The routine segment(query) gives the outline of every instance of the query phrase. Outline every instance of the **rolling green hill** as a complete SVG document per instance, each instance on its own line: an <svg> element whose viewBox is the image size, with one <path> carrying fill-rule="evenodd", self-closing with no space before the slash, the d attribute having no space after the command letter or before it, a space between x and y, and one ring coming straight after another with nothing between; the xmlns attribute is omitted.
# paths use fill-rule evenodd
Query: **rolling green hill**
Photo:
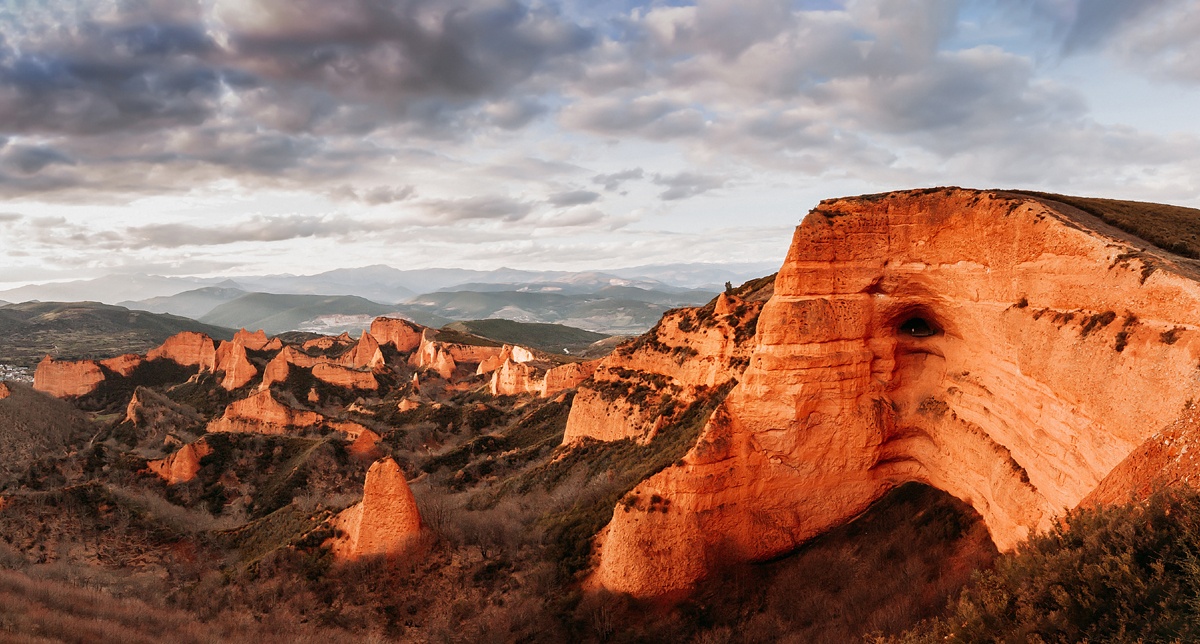
<svg viewBox="0 0 1200 644"><path fill-rule="evenodd" d="M397 307L380 304L357 296L339 296L251 293L220 305L201 318L204 323L251 329L264 329L268 334L294 330L313 331L323 333L360 330L368 327L374 317L394 312Z"/></svg>
<svg viewBox="0 0 1200 644"><path fill-rule="evenodd" d="M443 328L477 335L503 343L516 344L556 354L562 354L566 351L573 354L583 351L593 344L610 336L563 325L540 323L525 323L499 319L486 319L455 322Z"/></svg>
<svg viewBox="0 0 1200 644"><path fill-rule="evenodd" d="M199 319L221 304L231 301L246 294L246 291L233 287L211 286L187 291L173 295L151 298L145 300L120 302L119 305L134 309L160 313L166 313Z"/></svg>
<svg viewBox="0 0 1200 644"><path fill-rule="evenodd" d="M665 310L679 306L703 304L712 298L712 293L693 291L681 294L668 294L633 288L618 287L608 293L574 294L510 291L455 291L424 294L399 307L419 322L418 314L435 315L454 320L475 320L496 318L531 323L558 324L609 334L640 334L655 325Z"/></svg>
<svg viewBox="0 0 1200 644"><path fill-rule="evenodd" d="M230 339L234 330L173 315L133 311L123 307L90 302L27 302L0 307L0 363L33 366L46 354L65 359L105 358L127 353L143 353L160 344L170 336L183 331L195 331L205 333L217 339Z"/></svg>

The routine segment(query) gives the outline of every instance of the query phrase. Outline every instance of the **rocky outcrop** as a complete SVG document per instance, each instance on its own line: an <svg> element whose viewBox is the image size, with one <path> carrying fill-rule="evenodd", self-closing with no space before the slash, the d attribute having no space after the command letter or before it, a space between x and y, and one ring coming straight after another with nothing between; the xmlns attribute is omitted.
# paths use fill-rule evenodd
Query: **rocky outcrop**
<svg viewBox="0 0 1200 644"><path fill-rule="evenodd" d="M593 375L597 368L599 363L593 360L584 362L563 364L552 368L547 371L543 381L540 394L544 397L551 397L565 390L576 388Z"/></svg>
<svg viewBox="0 0 1200 644"><path fill-rule="evenodd" d="M357 342L346 353L339 357L338 362L341 366L357 369L363 369L374 370L382 367L385 362L380 346L375 337L364 330Z"/></svg>
<svg viewBox="0 0 1200 644"><path fill-rule="evenodd" d="M382 438L379 434L369 429L363 428L356 436L352 437L351 442L347 447L347 452L357 458L365 460L372 458L378 458L380 452L379 445Z"/></svg>
<svg viewBox="0 0 1200 644"><path fill-rule="evenodd" d="M505 395L540 394L545 379L545 369L540 369L537 365L526 362L518 362L508 359L497 368L493 370L490 385L491 395Z"/></svg>
<svg viewBox="0 0 1200 644"><path fill-rule="evenodd" d="M343 333L337 336L324 336L307 341L302 344L303 350L329 351L350 346L354 341L347 333Z"/></svg>
<svg viewBox="0 0 1200 644"><path fill-rule="evenodd" d="M409 550L415 543L422 526L416 501L398 464L391 457L373 463L365 478L363 500L338 514L332 522L341 535L327 542L335 558L345 561L371 556L396 556Z"/></svg>
<svg viewBox="0 0 1200 644"><path fill-rule="evenodd" d="M287 345L264 367L263 380L260 389L266 389L276 382L282 382L286 380L291 366L295 366L310 369L318 363L325 361L325 359L308 355L291 345Z"/></svg>
<svg viewBox="0 0 1200 644"><path fill-rule="evenodd" d="M121 376L126 377L130 376L143 362L143 358L137 354L124 354L116 357L103 360L98 363L113 372Z"/></svg>
<svg viewBox="0 0 1200 644"><path fill-rule="evenodd" d="M147 360L167 359L184 366L197 366L203 371L213 371L216 363L216 350L212 338L204 334L195 332L182 332L167 339L161 346L150 351L146 356Z"/></svg>
<svg viewBox="0 0 1200 644"><path fill-rule="evenodd" d="M399 353L406 353L415 349L420 345L423 327L401 319L381 317L373 321L370 328L370 333L381 344L391 344Z"/></svg>
<svg viewBox="0 0 1200 644"><path fill-rule="evenodd" d="M409 358L409 364L415 368L432 370L444 379L450 379L454 375L457 365L450 353L442 344L427 339L427 335L423 335L419 346Z"/></svg>
<svg viewBox="0 0 1200 644"><path fill-rule="evenodd" d="M84 396L93 392L105 379L104 373L96 362L91 360L75 361L57 361L47 355L38 365L34 377L34 389L59 398Z"/></svg>
<svg viewBox="0 0 1200 644"><path fill-rule="evenodd" d="M225 373L220 386L228 391L240 388L248 384L258 373L257 368L250 362L242 339L236 336L232 342L221 342L216 352L215 361L215 371Z"/></svg>
<svg viewBox="0 0 1200 644"><path fill-rule="evenodd" d="M201 468L200 460L205 456L211 454L213 449L202 439L194 443L187 444L166 458L147 461L147 466L150 471L160 477L170 485L188 482L194 479Z"/></svg>
<svg viewBox="0 0 1200 644"><path fill-rule="evenodd" d="M476 373L478 375L490 373L501 367L506 362L510 362L521 364L535 361L536 357L532 351L524 347L506 344L502 347L501 351L498 355L484 358L479 364Z"/></svg>
<svg viewBox="0 0 1200 644"><path fill-rule="evenodd" d="M275 400L270 390L265 388L245 399L229 404L221 417L210 422L207 428L208 432L233 432L271 434L283 434L299 429L311 428L323 422L323 416L314 412L294 409Z"/></svg>
<svg viewBox="0 0 1200 644"><path fill-rule="evenodd" d="M773 291L773 279L765 278L748 283L736 291L722 294L704 307L677 309L666 313L658 325L636 340L622 345L595 365L579 368L592 371L593 382L582 385L573 402L564 437L564 445L575 444L586 438L607 441L631 439L641 443L649 442L671 414L681 412L703 392L723 385L739 376L749 362L755 329L761 309ZM561 379L581 383L583 371L565 371L547 375L544 395L551 395Z"/></svg>
<svg viewBox="0 0 1200 644"><path fill-rule="evenodd" d="M772 558L859 514L888 490L907 481L926 482L970 503L982 516L999 548L1007 549L1079 503L1151 436L1186 417L1185 403L1197 397L1196 364L1200 351L1200 287L1188 263L1136 240L1067 205L1013 194L947 189L824 201L798 227L772 297L761 313L750 364L682 461L641 483L619 507L598 542L600 560L589 583L643 597L683 593L719 563ZM638 502L658 496L658 505Z"/></svg>
<svg viewBox="0 0 1200 644"><path fill-rule="evenodd" d="M203 417L193 409L175 402L166 396L151 389L139 386L135 390L127 406L124 421L130 423L147 434L165 437L176 432L202 426Z"/></svg>
<svg viewBox="0 0 1200 644"><path fill-rule="evenodd" d="M519 395L530 394L542 397L552 396L564 390L577 387L595 372L598 362L571 363L555 366L546 362L532 360L516 361L506 355L506 360L493 370L489 388L493 395Z"/></svg>
<svg viewBox="0 0 1200 644"><path fill-rule="evenodd" d="M317 379L329 384L350 389L367 390L377 390L378 382L371 371L361 371L332 363L322 362L312 366L312 376Z"/></svg>
<svg viewBox="0 0 1200 644"><path fill-rule="evenodd" d="M1079 505L1087 506L1127 503L1133 497L1145 499L1156 489L1182 485L1200 488L1200 407L1194 403L1186 407L1181 417L1148 438L1109 473L1100 483Z"/></svg>
<svg viewBox="0 0 1200 644"><path fill-rule="evenodd" d="M505 350L503 345L480 345L443 341L438 339L441 334L433 329L425 329L421 336L420 343L409 359L409 364L417 368L426 368L436 371L442 378L451 379L458 365L468 363L478 365L485 362L498 360Z"/></svg>
<svg viewBox="0 0 1200 644"><path fill-rule="evenodd" d="M254 332L250 332L243 328L234 335L232 342L240 342L245 349L256 351L266 350L271 343L264 331L260 329Z"/></svg>

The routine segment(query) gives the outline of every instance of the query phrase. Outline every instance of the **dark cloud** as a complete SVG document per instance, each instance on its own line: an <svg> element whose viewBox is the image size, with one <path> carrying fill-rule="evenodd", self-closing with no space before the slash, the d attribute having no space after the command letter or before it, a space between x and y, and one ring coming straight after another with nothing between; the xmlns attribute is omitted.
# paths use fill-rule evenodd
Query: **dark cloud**
<svg viewBox="0 0 1200 644"><path fill-rule="evenodd" d="M556 207L567 207L591 204L597 201L601 198L600 194L595 192L583 190L575 190L573 191L562 192L551 195L548 199L548 203Z"/></svg>
<svg viewBox="0 0 1200 644"><path fill-rule="evenodd" d="M0 212L0 223L10 223L15 222L23 218L23 215L17 213L7 212Z"/></svg>
<svg viewBox="0 0 1200 644"><path fill-rule="evenodd" d="M458 199L436 200L429 200L422 203L427 212L433 215L439 223L450 223L471 220L490 220L512 222L522 220L533 211L533 204L503 196L478 196Z"/></svg>
<svg viewBox="0 0 1200 644"><path fill-rule="evenodd" d="M0 128L13 133L54 133L91 135L132 129L147 130L201 123L217 112L222 83L220 69L204 59L216 52L216 46L201 25L143 23L139 24L104 23L89 20L71 29L60 29L45 37L30 39L0 53Z"/></svg>
<svg viewBox="0 0 1200 644"><path fill-rule="evenodd" d="M331 237L385 229L387 224L367 221L339 215L335 216L260 216L239 222L202 226L178 223L156 224L126 228L113 239L118 243L133 248L174 248L188 246L206 246L223 245L244 242L276 242L300 238Z"/></svg>
<svg viewBox="0 0 1200 644"><path fill-rule="evenodd" d="M357 201L372 206L383 205L405 201L416 197L416 188L410 185L380 186L369 188L356 188L346 185L332 189L328 194L336 199Z"/></svg>
<svg viewBox="0 0 1200 644"><path fill-rule="evenodd" d="M410 115L459 107L487 96L504 97L515 86L560 57L576 54L592 45L593 37L589 31L567 21L550 6L532 8L514 0L504 0L484 4L461 1L405 0L353 0L331 3L320 0L260 0L222 3L215 12L228 31L235 55L249 70L274 81L318 86L345 98L379 102ZM510 116L510 122L530 111L527 107Z"/></svg>
<svg viewBox="0 0 1200 644"><path fill-rule="evenodd" d="M668 201L687 199L712 190L724 187L730 181L724 178L687 172L673 175L655 175L652 180L656 184L668 188L659 195L660 199Z"/></svg>
<svg viewBox="0 0 1200 644"><path fill-rule="evenodd" d="M617 191L623 183L627 181L641 179L645 174L641 167L622 171L614 173L596 175L592 179L594 183L603 186L604 189L611 192Z"/></svg>
<svg viewBox="0 0 1200 644"><path fill-rule="evenodd" d="M41 171L48 166L58 165L75 166L75 161L61 151L49 147L37 146L14 145L4 147L0 154L0 166L16 170L22 174L33 174Z"/></svg>

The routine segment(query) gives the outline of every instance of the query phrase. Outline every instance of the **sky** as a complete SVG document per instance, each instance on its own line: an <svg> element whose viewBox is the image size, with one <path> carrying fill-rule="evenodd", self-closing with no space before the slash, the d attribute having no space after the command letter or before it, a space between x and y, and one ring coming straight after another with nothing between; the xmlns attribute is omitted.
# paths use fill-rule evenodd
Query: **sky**
<svg viewBox="0 0 1200 644"><path fill-rule="evenodd" d="M793 227L823 198L929 186L1029 189L1200 206L1200 0L715 0L656 2L606 0L0 0L0 287L128 272L203 276L298 273L380 264L403 268L451 267L585 270L680 262L777 262L784 257Z"/></svg>

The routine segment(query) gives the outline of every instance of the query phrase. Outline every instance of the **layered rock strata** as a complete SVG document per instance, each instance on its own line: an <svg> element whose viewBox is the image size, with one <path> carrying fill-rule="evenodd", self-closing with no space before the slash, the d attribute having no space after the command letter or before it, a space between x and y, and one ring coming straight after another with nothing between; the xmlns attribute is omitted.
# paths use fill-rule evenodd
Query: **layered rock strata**
<svg viewBox="0 0 1200 644"><path fill-rule="evenodd" d="M231 391L245 386L258 374L258 370L249 360L243 338L235 336L234 340L229 342L221 342L216 351L215 358L215 371L223 372L224 376L220 384L221 388Z"/></svg>
<svg viewBox="0 0 1200 644"><path fill-rule="evenodd" d="M372 464L365 478L363 500L340 513L334 520L334 527L342 534L329 542L332 553L338 560L352 560L369 556L395 556L408 550L416 541L422 526L418 507L401 468L393 459L387 458Z"/></svg>
<svg viewBox="0 0 1200 644"><path fill-rule="evenodd" d="M202 370L213 371L216 363L216 348L212 339L207 335L196 332L182 332L169 338L159 347L150 351L146 356L146 360L167 359L184 366L196 366Z"/></svg>
<svg viewBox="0 0 1200 644"><path fill-rule="evenodd" d="M34 389L59 398L84 396L93 392L105 380L105 376L98 363L90 360L76 361L57 361L47 355L37 366L34 378Z"/></svg>
<svg viewBox="0 0 1200 644"><path fill-rule="evenodd" d="M210 422L207 428L208 432L236 432L270 434L283 434L299 429L311 428L323 422L324 418L315 412L294 409L274 399L270 390L261 390L247 398L229 404L221 417Z"/></svg>
<svg viewBox="0 0 1200 644"><path fill-rule="evenodd" d="M100 365L121 376L126 377L130 376L143 362L143 358L137 354L124 354L122 355L100 361Z"/></svg>
<svg viewBox="0 0 1200 644"><path fill-rule="evenodd" d="M507 359L493 370L490 385L491 395L517 395L530 394L542 397L548 397L580 385L595 372L598 362L592 361L554 366L548 363L533 361L518 361Z"/></svg>
<svg viewBox="0 0 1200 644"><path fill-rule="evenodd" d="M889 489L912 480L935 486L968 502L980 513L1000 549L1007 549L1077 505L1146 439L1183 418L1197 394L1196 364L1200 353L1200 287L1191 266L1064 204L1006 193L945 189L824 201L799 225L770 301L763 307L749 365L683 460L645 481L617 509L598 542L598 564L589 583L642 596L681 594L722 563L772 558L859 514ZM655 496L669 503L638 503Z"/></svg>
<svg viewBox="0 0 1200 644"><path fill-rule="evenodd" d="M547 373L543 387L544 396L563 390L562 385L578 379L574 386L590 375L593 381L581 386L573 402L563 440L564 445L575 444L586 438L605 441L631 439L641 443L650 442L667 417L695 401L701 388L718 387L738 377L748 364L753 347L751 341L760 311L772 291L770 278L745 285L740 293L722 294L706 307L677 309L667 312L657 326L635 341L625 344L593 365Z"/></svg>
<svg viewBox="0 0 1200 644"><path fill-rule="evenodd" d="M328 362L320 362L312 367L312 374L314 378L333 385L349 389L372 390L378 389L378 382L371 371L363 371Z"/></svg>
<svg viewBox="0 0 1200 644"><path fill-rule="evenodd" d="M339 357L338 364L348 368L374 370L382 367L386 363L377 339L365 330L359 340L346 353Z"/></svg>
<svg viewBox="0 0 1200 644"><path fill-rule="evenodd" d="M422 332L421 327L405 320L385 317L380 317L373 321L370 328L370 334L382 344L391 344L399 353L407 353L417 348L421 344Z"/></svg>
<svg viewBox="0 0 1200 644"><path fill-rule="evenodd" d="M188 482L194 479L201 469L200 459L212 453L212 448L202 439L194 443L187 444L166 458L148 461L147 466L150 471L160 477L169 485Z"/></svg>

